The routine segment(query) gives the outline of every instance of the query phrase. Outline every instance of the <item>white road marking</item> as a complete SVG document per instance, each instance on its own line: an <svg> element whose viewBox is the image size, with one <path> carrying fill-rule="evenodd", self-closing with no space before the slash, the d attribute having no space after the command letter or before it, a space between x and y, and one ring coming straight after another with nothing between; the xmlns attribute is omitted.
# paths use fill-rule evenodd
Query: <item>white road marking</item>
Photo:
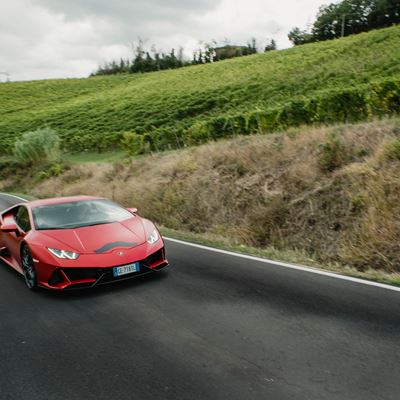
<svg viewBox="0 0 400 400"><path fill-rule="evenodd" d="M276 261L268 259L234 252L210 247L167 237L163 237L163 239L173 242L209 251L241 258L264 263L283 267L316 274L344 280L366 285L372 286L394 291L400 292L400 287L393 286L385 284L348 276L342 275L337 273L329 272L315 268L299 265ZM9 197L13 197L23 201L29 201L18 196L0 193L0 195L4 195Z"/></svg>
<svg viewBox="0 0 400 400"><path fill-rule="evenodd" d="M0 196L12 197L23 201L25 202L29 201L28 200L18 196L14 195L6 194L4 193L0 193Z"/></svg>
<svg viewBox="0 0 400 400"><path fill-rule="evenodd" d="M163 237L165 240L189 246L205 250L227 255L241 258L264 263L297 270L316 274L344 280L366 285L372 286L394 291L400 292L400 287L393 286L386 284L375 282L353 277L342 275L337 273L329 272L315 268L305 266L286 263L249 255L238 253L206 246L189 242L171 238L167 237Z"/></svg>

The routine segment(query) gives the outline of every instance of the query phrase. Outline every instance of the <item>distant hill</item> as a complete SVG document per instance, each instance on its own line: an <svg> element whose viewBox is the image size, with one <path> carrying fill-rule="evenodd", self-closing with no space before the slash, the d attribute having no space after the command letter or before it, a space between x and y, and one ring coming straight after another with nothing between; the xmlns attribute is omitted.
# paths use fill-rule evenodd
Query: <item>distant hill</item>
<svg viewBox="0 0 400 400"><path fill-rule="evenodd" d="M362 120L372 116L400 112L400 25L342 39L305 45L282 51L276 51L223 61L213 64L194 66L175 70L133 75L7 83L0 84L0 147L3 154L11 151L16 138L24 132L48 125L58 130L68 151L106 150L119 146L124 132L133 131L142 135L144 143L153 150L181 147L223 137L249 133L275 131L292 125Z"/></svg>

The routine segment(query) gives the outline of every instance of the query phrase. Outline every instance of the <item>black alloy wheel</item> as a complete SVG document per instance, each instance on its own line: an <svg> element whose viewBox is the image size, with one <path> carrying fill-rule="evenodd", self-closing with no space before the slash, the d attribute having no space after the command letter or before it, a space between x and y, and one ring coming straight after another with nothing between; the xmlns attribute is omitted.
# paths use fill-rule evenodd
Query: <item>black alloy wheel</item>
<svg viewBox="0 0 400 400"><path fill-rule="evenodd" d="M24 245L21 252L22 267L26 285L31 290L37 287L37 278L32 255L27 245Z"/></svg>

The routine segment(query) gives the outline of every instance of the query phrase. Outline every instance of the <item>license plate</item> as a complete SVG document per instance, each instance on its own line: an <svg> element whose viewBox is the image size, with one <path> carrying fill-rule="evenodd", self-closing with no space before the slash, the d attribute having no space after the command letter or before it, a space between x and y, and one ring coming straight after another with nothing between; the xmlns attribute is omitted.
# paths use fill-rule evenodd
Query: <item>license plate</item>
<svg viewBox="0 0 400 400"><path fill-rule="evenodd" d="M119 267L114 267L113 270L113 276L116 277L117 277L132 273L140 271L139 262L137 262L135 263Z"/></svg>

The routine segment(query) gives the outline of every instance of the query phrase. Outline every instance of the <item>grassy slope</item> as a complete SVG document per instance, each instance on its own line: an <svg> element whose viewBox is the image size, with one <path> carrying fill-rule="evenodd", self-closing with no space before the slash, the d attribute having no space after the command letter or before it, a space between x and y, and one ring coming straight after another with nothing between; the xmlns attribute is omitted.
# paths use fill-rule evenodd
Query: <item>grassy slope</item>
<svg viewBox="0 0 400 400"><path fill-rule="evenodd" d="M262 254L275 258L327 267L353 274L361 273L372 278L387 272L386 279L400 282L400 224L398 216L400 212L400 117L354 125L349 124L315 128L293 128L286 133L269 135L254 135L221 141L183 150L141 156L131 161L74 163L60 176L40 181L41 174L27 176L25 169L19 175L8 173L0 183L0 191L20 191L39 197L48 197L64 195L91 194L112 198L127 206L136 206L142 214L169 228L193 233L188 237L248 251L249 246L264 250ZM342 269L346 265L359 270Z"/></svg>
<svg viewBox="0 0 400 400"><path fill-rule="evenodd" d="M202 66L138 75L24 82L0 85L0 145L3 151L9 151L16 137L24 132L47 124L57 129L69 143L70 148L83 150L77 137L89 137L84 144L94 149L105 138L115 138L124 131L135 130L141 133L159 128L169 130L191 126L197 121L201 121L210 117L272 109L283 105L297 98L315 98L328 91L353 87L386 78L400 78L400 26L395 27L328 42L312 44L291 49L246 57ZM105 140L105 147L114 142Z"/></svg>

